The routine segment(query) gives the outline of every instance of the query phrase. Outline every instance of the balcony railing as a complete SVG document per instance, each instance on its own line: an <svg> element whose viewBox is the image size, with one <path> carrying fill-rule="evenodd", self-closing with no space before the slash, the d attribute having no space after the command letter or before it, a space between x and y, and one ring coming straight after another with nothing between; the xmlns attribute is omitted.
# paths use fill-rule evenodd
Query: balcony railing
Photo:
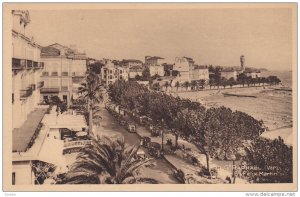
<svg viewBox="0 0 300 197"><path fill-rule="evenodd" d="M12 69L16 70L19 69L23 69L28 68L26 69L37 68L44 68L44 62L38 62L30 60L22 59L12 58Z"/></svg>
<svg viewBox="0 0 300 197"><path fill-rule="evenodd" d="M38 62L35 62L34 60L33 65L34 68L39 68Z"/></svg>
<svg viewBox="0 0 300 197"><path fill-rule="evenodd" d="M32 87L30 86L25 89L23 90L20 90L20 99L25 99L30 96L32 95Z"/></svg>
<svg viewBox="0 0 300 197"><path fill-rule="evenodd" d="M38 62L39 65L37 65L41 68L44 68L44 62Z"/></svg>
<svg viewBox="0 0 300 197"><path fill-rule="evenodd" d="M42 88L44 85L44 81L39 81L41 82L38 82L37 88Z"/></svg>
<svg viewBox="0 0 300 197"><path fill-rule="evenodd" d="M12 58L12 69L24 69L26 66L25 60L21 59Z"/></svg>
<svg viewBox="0 0 300 197"><path fill-rule="evenodd" d="M33 61L31 60L26 60L26 68L33 68Z"/></svg>
<svg viewBox="0 0 300 197"><path fill-rule="evenodd" d="M57 88L42 88L40 89L40 93L58 93L59 91L59 87L55 87Z"/></svg>
<svg viewBox="0 0 300 197"><path fill-rule="evenodd" d="M32 90L32 91L36 90L36 84L30 84L30 86Z"/></svg>
<svg viewBox="0 0 300 197"><path fill-rule="evenodd" d="M92 140L82 140L78 141L73 141L65 142L64 144L64 148L69 148L78 147L82 147L88 144L91 144L92 142Z"/></svg>

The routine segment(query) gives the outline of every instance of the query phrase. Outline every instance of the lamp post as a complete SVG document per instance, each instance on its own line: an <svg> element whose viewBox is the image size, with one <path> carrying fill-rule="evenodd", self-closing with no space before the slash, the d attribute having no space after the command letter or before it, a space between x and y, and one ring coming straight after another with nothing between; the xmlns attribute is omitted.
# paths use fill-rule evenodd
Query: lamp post
<svg viewBox="0 0 300 197"><path fill-rule="evenodd" d="M162 144L162 152L164 149L163 143L164 145L163 141L164 137L164 133L163 129L165 129L163 127L164 123L163 125L164 121L163 119L161 120L162 124L161 132Z"/></svg>
<svg viewBox="0 0 300 197"><path fill-rule="evenodd" d="M236 180L235 171L236 166L235 168L235 162L236 158L235 154L233 154L229 157L231 158L229 159L233 161L232 170L233 184L235 184L235 178Z"/></svg>

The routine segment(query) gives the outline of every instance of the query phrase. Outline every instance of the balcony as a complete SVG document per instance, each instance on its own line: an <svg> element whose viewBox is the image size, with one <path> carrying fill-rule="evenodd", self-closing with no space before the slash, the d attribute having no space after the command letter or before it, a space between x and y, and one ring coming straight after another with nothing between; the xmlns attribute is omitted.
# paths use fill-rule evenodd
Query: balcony
<svg viewBox="0 0 300 197"><path fill-rule="evenodd" d="M30 86L25 89L21 90L20 91L20 99L25 99L30 96L32 95L32 87Z"/></svg>
<svg viewBox="0 0 300 197"><path fill-rule="evenodd" d="M33 61L31 60L26 60L26 68L30 69L33 68Z"/></svg>
<svg viewBox="0 0 300 197"><path fill-rule="evenodd" d="M62 72L62 76L68 76L68 72Z"/></svg>
<svg viewBox="0 0 300 197"><path fill-rule="evenodd" d="M59 93L59 87L54 87L56 88L42 88L40 89L40 93Z"/></svg>
<svg viewBox="0 0 300 197"><path fill-rule="evenodd" d="M36 84L30 84L30 86L32 90L32 91L36 90Z"/></svg>
<svg viewBox="0 0 300 197"><path fill-rule="evenodd" d="M38 67L40 68L44 68L44 62L38 62Z"/></svg>
<svg viewBox="0 0 300 197"><path fill-rule="evenodd" d="M34 68L39 68L39 66L38 62L35 62L34 60L33 65Z"/></svg>
<svg viewBox="0 0 300 197"><path fill-rule="evenodd" d="M25 60L21 59L12 58L12 68L13 70L24 69L26 67Z"/></svg>
<svg viewBox="0 0 300 197"><path fill-rule="evenodd" d="M44 81L39 81L41 82L38 82L37 88L42 88L44 85Z"/></svg>

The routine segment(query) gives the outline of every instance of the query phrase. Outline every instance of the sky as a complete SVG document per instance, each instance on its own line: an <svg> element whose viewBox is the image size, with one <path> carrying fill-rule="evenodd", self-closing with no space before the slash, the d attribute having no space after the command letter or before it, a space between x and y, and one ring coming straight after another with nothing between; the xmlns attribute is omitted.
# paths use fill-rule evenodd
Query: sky
<svg viewBox="0 0 300 197"><path fill-rule="evenodd" d="M87 53L88 57L99 59L105 58L118 59L138 59L144 61L145 55L164 57L168 63L174 63L175 57L186 56L193 58L197 64L203 65L208 64L227 66L240 66L239 56L244 54L246 66L261 68L290 70L292 63L292 14L291 9L281 8L262 8L258 9L248 8L236 8L234 9L199 9L189 10L185 9L163 10L113 10L51 10L29 10L31 21L26 28L26 35L31 37L43 47L55 43L59 43L66 46L76 45L79 51Z"/></svg>

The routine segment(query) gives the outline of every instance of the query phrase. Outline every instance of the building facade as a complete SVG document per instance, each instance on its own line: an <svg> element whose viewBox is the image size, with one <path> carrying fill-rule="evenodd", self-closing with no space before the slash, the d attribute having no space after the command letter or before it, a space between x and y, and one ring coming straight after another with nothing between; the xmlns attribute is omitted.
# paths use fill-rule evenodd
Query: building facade
<svg viewBox="0 0 300 197"><path fill-rule="evenodd" d="M43 82L40 76L44 67L44 65L40 58L41 46L34 42L32 38L31 39L24 34L25 28L30 22L29 15L28 11L13 10L12 13L13 24L12 33L12 106L14 119L18 120L13 122L13 128L18 128L24 123L27 118L28 114L33 111L40 101L40 94L39 89L43 87Z"/></svg>
<svg viewBox="0 0 300 197"><path fill-rule="evenodd" d="M123 80L127 81L129 76L128 69L129 68L123 67L118 66L113 63L109 61L101 69L101 76L102 80L105 84L107 87L109 84L113 84L115 81L119 80Z"/></svg>
<svg viewBox="0 0 300 197"><path fill-rule="evenodd" d="M52 96L57 96L69 106L73 97L77 97L77 89L79 85L83 80L87 69L86 63L86 57L85 53L79 53L75 50L65 46L55 43L55 44L42 48L41 54L41 58L44 62L44 69L42 74L42 78L44 82L44 86L41 91L42 100L46 102Z"/></svg>
<svg viewBox="0 0 300 197"><path fill-rule="evenodd" d="M209 79L209 73L208 68L199 68L192 70L190 76L191 74L191 81L194 81L205 80L205 83L208 83Z"/></svg>
<svg viewBox="0 0 300 197"><path fill-rule="evenodd" d="M120 62L120 66L128 68L131 68L137 66L143 66L143 62L139 60L131 59L125 59L127 60L123 60Z"/></svg>
<svg viewBox="0 0 300 197"><path fill-rule="evenodd" d="M25 36L25 29L30 23L30 19L29 12L24 10L12 10L11 15L13 23L12 30L12 62L11 60L12 68L12 113L13 117L12 126L12 152L19 152L14 154L20 155L27 150L28 145L32 139L32 135L36 129L38 129L39 118L43 118L44 112L39 109L40 97L40 90L43 86L43 80L40 78L44 65L40 58L40 52L42 47L34 41L33 37ZM18 159L12 158L12 184L34 184L34 174L31 165L31 161L23 158ZM34 120L32 118L34 114Z"/></svg>
<svg viewBox="0 0 300 197"><path fill-rule="evenodd" d="M129 78L132 79L133 79L137 76L142 76L142 75L144 68L145 67L139 66L134 66L130 68L129 69Z"/></svg>

